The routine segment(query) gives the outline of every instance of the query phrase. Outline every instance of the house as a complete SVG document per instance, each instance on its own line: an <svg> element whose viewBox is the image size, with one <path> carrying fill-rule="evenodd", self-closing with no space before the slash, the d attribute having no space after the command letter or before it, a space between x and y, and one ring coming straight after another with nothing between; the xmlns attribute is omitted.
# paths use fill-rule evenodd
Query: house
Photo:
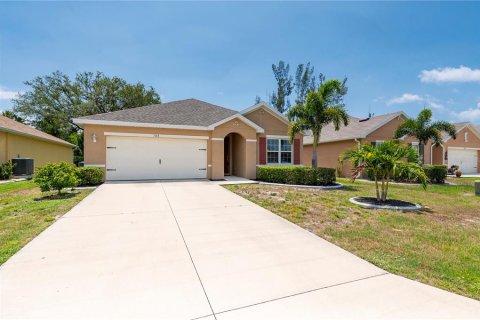
<svg viewBox="0 0 480 320"><path fill-rule="evenodd" d="M460 123L454 123L456 130L456 139L454 139L444 132L442 138L443 144L439 146L434 146L429 142L425 147L425 163L436 164L443 164L449 167L453 165L458 165L463 174L473 174L480 173L480 131L469 122L462 122Z"/></svg>
<svg viewBox="0 0 480 320"><path fill-rule="evenodd" d="M364 119L354 117L350 117L349 125L345 127L341 127L339 131L335 130L334 126L330 124L323 128L317 150L318 167L324 167L337 168L339 176L349 176L351 169L351 165L347 162L341 165L338 160L341 154L346 151L356 147L360 144L371 143L381 143L386 140L392 139L396 128L408 118L404 112L395 112L387 114L371 117ZM303 165L311 166L313 137L310 135L305 135L303 139L304 150L303 159ZM418 146L418 142L410 138L406 140L414 146Z"/></svg>
<svg viewBox="0 0 480 320"><path fill-rule="evenodd" d="M63 140L6 117L0 115L0 162L3 163L15 158L34 158L34 167L39 167L49 162L61 162L59 161L73 162L73 149L74 145Z"/></svg>
<svg viewBox="0 0 480 320"><path fill-rule="evenodd" d="M96 166L105 168L107 180L179 179L206 178L214 180L223 179L227 174L248 178L256 178L256 165L289 165L302 163L302 135L297 135L292 146L287 135L289 123L285 117L264 103L260 103L240 112L194 99L188 99L77 118L72 121L84 129L84 158L86 166Z"/></svg>

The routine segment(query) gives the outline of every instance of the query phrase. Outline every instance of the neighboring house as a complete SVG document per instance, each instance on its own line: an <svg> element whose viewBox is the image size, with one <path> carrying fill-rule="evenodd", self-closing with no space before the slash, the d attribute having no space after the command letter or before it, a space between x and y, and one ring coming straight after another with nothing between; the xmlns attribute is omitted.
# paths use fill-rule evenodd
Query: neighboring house
<svg viewBox="0 0 480 320"><path fill-rule="evenodd" d="M349 176L352 167L349 162L344 163L342 167L338 160L343 152L356 147L360 144L369 143L381 143L386 140L392 139L396 128L408 118L404 112L395 112L364 119L354 117L350 117L350 121L349 125L345 127L341 127L339 131L335 131L334 126L331 124L323 128L317 150L318 162L318 167L324 167L337 168L340 176ZM303 165L311 166L313 137L310 135L305 135L303 141L304 146ZM414 146L418 146L418 143L411 138L406 140Z"/></svg>
<svg viewBox="0 0 480 320"><path fill-rule="evenodd" d="M182 100L78 118L73 121L84 129L84 158L86 166L104 167L106 171L106 180L175 179L200 178L223 179L226 174L255 179L257 165L269 164L279 165L302 164L302 135L296 136L292 146L289 141L288 134L289 122L285 117L263 102L240 112L194 99Z"/></svg>
<svg viewBox="0 0 480 320"><path fill-rule="evenodd" d="M58 162L62 161L73 162L73 149L74 145L63 140L35 129L29 126L15 121L4 116L0 116L0 162L2 163L17 158L34 158L34 167L39 167L49 162Z"/></svg>
<svg viewBox="0 0 480 320"><path fill-rule="evenodd" d="M469 122L464 122L460 123L454 123L456 130L456 139L451 138L448 134L444 133L442 138L444 142L441 146L434 146L430 143L427 144L425 148L425 163L434 164L444 164L450 167L453 165L458 165L463 174L471 174L480 173L480 131Z"/></svg>

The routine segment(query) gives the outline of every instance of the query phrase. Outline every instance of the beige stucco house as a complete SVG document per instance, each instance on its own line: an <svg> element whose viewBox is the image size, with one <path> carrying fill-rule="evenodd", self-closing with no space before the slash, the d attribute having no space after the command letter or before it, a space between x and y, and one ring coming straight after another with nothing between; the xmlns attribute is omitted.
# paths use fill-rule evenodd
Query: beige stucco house
<svg viewBox="0 0 480 320"><path fill-rule="evenodd" d="M0 116L0 162L3 163L11 160L15 158L34 158L34 167L39 167L49 162L59 162L64 161L69 162L73 162L73 149L74 145L26 125L15 121L4 116Z"/></svg>
<svg viewBox="0 0 480 320"><path fill-rule="evenodd" d="M395 112L387 114L364 119L354 117L350 117L349 125L336 131L331 124L323 128L317 150L318 166L323 167L337 168L339 176L349 176L351 169L351 164L347 162L341 165L338 160L341 154L348 150L356 147L360 144L371 143L379 143L392 138L396 128L408 118L404 112ZM304 148L303 163L306 165L311 165L313 136L309 135L304 135ZM419 145L412 138L407 141L415 145Z"/></svg>
<svg viewBox="0 0 480 320"><path fill-rule="evenodd" d="M393 139L395 129L408 118L404 112L395 112L364 119L350 117L350 124L346 127L342 127L339 131L335 131L333 125L326 126L323 130L317 150L318 166L324 167L337 168L340 176L349 176L351 171L351 165L347 162L342 165L338 162L340 155L347 150L354 148L360 144L371 143L369 144L381 143L386 140ZM424 164L444 164L450 166L454 164L459 165L463 173L480 173L480 132L470 123L466 122L454 124L457 129L456 139L451 138L448 134L444 133L442 138L444 142L442 146L433 146L430 141L424 148ZM304 137L304 148L303 161L304 165L311 165L313 137L307 133ZM403 140L418 149L420 145L416 139L408 137Z"/></svg>
<svg viewBox="0 0 480 320"><path fill-rule="evenodd" d="M449 167L453 165L458 165L463 174L473 174L480 173L480 131L469 122L463 122L461 123L454 123L456 130L456 139L454 139L447 134L443 132L443 144L439 146L434 146L429 142L425 148L425 162L433 164L443 164Z"/></svg>
<svg viewBox="0 0 480 320"><path fill-rule="evenodd" d="M291 145L288 136L289 120L263 102L240 112L194 99L187 99L74 119L74 122L84 129L84 155L85 165L105 168L107 180L179 179L195 178L222 179L227 175L255 178L257 165L293 165L302 163L302 135L297 135Z"/></svg>

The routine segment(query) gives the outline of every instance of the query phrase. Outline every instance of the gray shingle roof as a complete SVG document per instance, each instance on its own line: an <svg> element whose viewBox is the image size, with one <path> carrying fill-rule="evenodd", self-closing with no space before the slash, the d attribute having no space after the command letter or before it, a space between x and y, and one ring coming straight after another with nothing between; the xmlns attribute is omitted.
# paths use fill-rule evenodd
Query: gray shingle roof
<svg viewBox="0 0 480 320"><path fill-rule="evenodd" d="M342 126L339 131L335 131L333 124L328 125L321 130L320 143L323 143L335 141L350 140L357 138L363 138L373 130L382 125L387 123L391 120L396 118L396 117L405 114L402 112L395 112L387 114L373 117L366 121L360 121L360 118L350 117L350 123L347 127ZM309 131L304 137L304 144L313 144L313 138Z"/></svg>
<svg viewBox="0 0 480 320"><path fill-rule="evenodd" d="M77 119L130 122L164 124L171 125L204 126L208 126L238 113L238 111L232 110L195 99L186 99L164 103L106 113L82 117Z"/></svg>

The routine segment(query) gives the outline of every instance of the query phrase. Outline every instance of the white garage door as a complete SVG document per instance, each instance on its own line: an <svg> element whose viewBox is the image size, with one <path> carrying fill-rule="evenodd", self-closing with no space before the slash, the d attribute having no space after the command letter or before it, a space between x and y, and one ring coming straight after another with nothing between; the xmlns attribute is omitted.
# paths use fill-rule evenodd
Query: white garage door
<svg viewBox="0 0 480 320"><path fill-rule="evenodd" d="M461 172L466 174L477 173L477 150L472 150L456 149L448 148L448 165L449 167L453 165L458 165Z"/></svg>
<svg viewBox="0 0 480 320"><path fill-rule="evenodd" d="M203 139L167 138L143 137L129 137L107 136L106 145L107 145L106 156L106 180L136 180L159 179L174 179L207 178L207 140Z"/></svg>

